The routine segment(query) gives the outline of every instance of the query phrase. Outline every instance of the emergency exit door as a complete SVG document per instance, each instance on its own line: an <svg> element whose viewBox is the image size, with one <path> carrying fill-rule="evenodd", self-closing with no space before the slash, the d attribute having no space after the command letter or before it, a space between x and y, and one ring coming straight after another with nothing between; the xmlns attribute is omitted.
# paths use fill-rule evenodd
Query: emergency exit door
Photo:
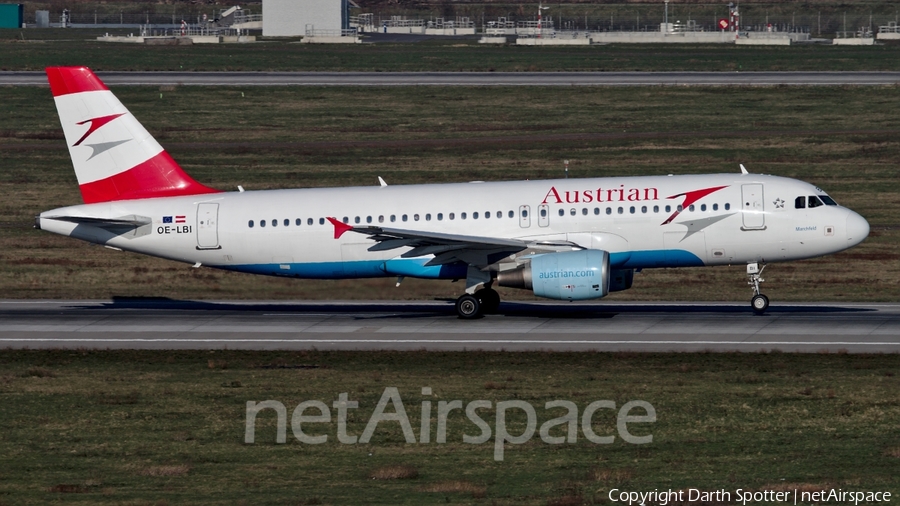
<svg viewBox="0 0 900 506"><path fill-rule="evenodd" d="M197 249L219 249L217 228L218 222L218 203L199 203L197 211Z"/></svg>

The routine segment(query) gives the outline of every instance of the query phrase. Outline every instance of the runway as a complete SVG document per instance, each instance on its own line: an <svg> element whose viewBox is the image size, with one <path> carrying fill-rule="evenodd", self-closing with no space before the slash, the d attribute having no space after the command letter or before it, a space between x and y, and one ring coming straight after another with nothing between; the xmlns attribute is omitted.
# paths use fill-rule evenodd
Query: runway
<svg viewBox="0 0 900 506"><path fill-rule="evenodd" d="M0 301L0 348L130 349L375 350L509 350L677 352L705 351L726 352L788 351L792 352L900 353L900 304L825 303L819 304L774 303L766 315L755 316L746 304L706 303L603 303L503 302L499 314L472 321L458 320L451 301L419 302L273 302L118 299L110 301Z"/></svg>
<svg viewBox="0 0 900 506"><path fill-rule="evenodd" d="M672 86L692 85L715 86L765 86L788 85L829 86L858 85L894 85L900 83L900 72L96 72L107 85L116 86L129 85L278 86L538 86ZM47 86L45 72L8 72L0 72L0 86Z"/></svg>

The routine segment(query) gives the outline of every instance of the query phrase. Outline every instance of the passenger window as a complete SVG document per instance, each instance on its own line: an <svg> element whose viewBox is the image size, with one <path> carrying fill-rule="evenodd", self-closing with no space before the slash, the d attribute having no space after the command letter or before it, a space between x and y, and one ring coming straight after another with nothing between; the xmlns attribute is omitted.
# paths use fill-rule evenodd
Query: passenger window
<svg viewBox="0 0 900 506"><path fill-rule="evenodd" d="M301 226L302 224L302 220L299 218L298 217L295 221L295 225L297 226Z"/></svg>
<svg viewBox="0 0 900 506"><path fill-rule="evenodd" d="M624 211L623 207L618 207L617 211L620 215L624 213Z"/></svg>
<svg viewBox="0 0 900 506"><path fill-rule="evenodd" d="M391 215L390 218L390 220L392 223L396 221L396 215Z"/></svg>
<svg viewBox="0 0 900 506"><path fill-rule="evenodd" d="M314 222L313 218L308 218L307 223L307 224L311 226Z"/></svg>
<svg viewBox="0 0 900 506"><path fill-rule="evenodd" d="M641 211L643 213L647 213L647 208L648 210L647 206L642 206Z"/></svg>
<svg viewBox="0 0 900 506"><path fill-rule="evenodd" d="M431 215L430 213L426 213L425 218L426 221L430 221L431 219Z"/></svg>
<svg viewBox="0 0 900 506"><path fill-rule="evenodd" d="M324 225L325 223L325 219L324 217L320 217L319 219L319 223L320 225Z"/></svg>
<svg viewBox="0 0 900 506"><path fill-rule="evenodd" d="M372 218L371 216L367 216L366 221L368 223L372 223Z"/></svg>
<svg viewBox="0 0 900 506"><path fill-rule="evenodd" d="M384 217L383 215L379 215L378 220L379 223L383 223L384 221Z"/></svg>
<svg viewBox="0 0 900 506"><path fill-rule="evenodd" d="M343 217L342 221L343 223L348 224L349 222L349 217L345 217L347 216Z"/></svg>
<svg viewBox="0 0 900 506"><path fill-rule="evenodd" d="M808 206L809 208L813 208L818 207L824 205L818 197L814 196L809 196L808 199Z"/></svg>
<svg viewBox="0 0 900 506"><path fill-rule="evenodd" d="M612 209L611 207L607 207L606 209L606 213L607 215L611 215L612 213Z"/></svg>
<svg viewBox="0 0 900 506"><path fill-rule="evenodd" d="M575 216L576 214L576 210L575 208L571 208L570 210L570 214L571 216Z"/></svg>
<svg viewBox="0 0 900 506"><path fill-rule="evenodd" d="M358 224L361 222L361 218L358 216L357 215L354 219L354 221L357 225Z"/></svg>
<svg viewBox="0 0 900 506"><path fill-rule="evenodd" d="M654 213L658 213L659 211L659 206L653 206L653 211Z"/></svg>
<svg viewBox="0 0 900 506"><path fill-rule="evenodd" d="M510 210L508 213L508 217L510 218L514 218L514 211Z"/></svg>
<svg viewBox="0 0 900 506"><path fill-rule="evenodd" d="M467 213L463 212L460 215L461 219L464 220L467 218Z"/></svg>
<svg viewBox="0 0 900 506"><path fill-rule="evenodd" d="M478 219L479 217L479 213L477 212L473 212L473 219Z"/></svg>
<svg viewBox="0 0 900 506"><path fill-rule="evenodd" d="M419 221L419 214L414 214L413 218L415 222L416 221Z"/></svg>
<svg viewBox="0 0 900 506"><path fill-rule="evenodd" d="M266 221L264 220L260 220L260 227L264 228L266 225Z"/></svg>
<svg viewBox="0 0 900 506"><path fill-rule="evenodd" d="M716 202L714 205L713 203L712 209L713 211L717 211L718 209L718 205Z"/></svg>
<svg viewBox="0 0 900 506"><path fill-rule="evenodd" d="M248 222L248 226L249 228L253 228L254 226L254 220L249 220Z"/></svg>
<svg viewBox="0 0 900 506"><path fill-rule="evenodd" d="M583 208L582 211L582 215L588 215L588 210L587 208Z"/></svg>
<svg viewBox="0 0 900 506"><path fill-rule="evenodd" d="M678 205L677 207L677 211L679 212L683 211L683 207L682 205Z"/></svg>
<svg viewBox="0 0 900 506"><path fill-rule="evenodd" d="M455 218L455 213L449 213L449 218L450 220L454 220Z"/></svg>
<svg viewBox="0 0 900 506"><path fill-rule="evenodd" d="M689 211L692 212L696 211L695 210L695 207L692 203L689 207Z"/></svg>
<svg viewBox="0 0 900 506"><path fill-rule="evenodd" d="M730 210L730 203L726 203L724 206L725 211L726 210Z"/></svg>
<svg viewBox="0 0 900 506"><path fill-rule="evenodd" d="M402 220L403 222L407 222L408 220L408 215L404 214L403 216L402 214Z"/></svg>
<svg viewBox="0 0 900 506"><path fill-rule="evenodd" d="M565 213L564 209L558 209L560 210L558 212L559 216L564 216L565 214Z"/></svg>
<svg viewBox="0 0 900 506"><path fill-rule="evenodd" d="M600 213L600 208L596 207L594 209L594 215L599 215Z"/></svg>
<svg viewBox="0 0 900 506"><path fill-rule="evenodd" d="M707 210L707 206L706 204L702 204L701 207L701 211L705 211Z"/></svg>
<svg viewBox="0 0 900 506"><path fill-rule="evenodd" d="M547 209L542 208L541 210L540 208L540 215L542 218L547 217Z"/></svg>
<svg viewBox="0 0 900 506"><path fill-rule="evenodd" d="M496 214L496 218L500 219L501 217L502 219L502 213L501 211L497 211Z"/></svg>
<svg viewBox="0 0 900 506"><path fill-rule="evenodd" d="M523 218L527 218L528 216L528 211L524 209L521 212L522 219Z"/></svg>
<svg viewBox="0 0 900 506"><path fill-rule="evenodd" d="M272 219L271 222L272 226L275 227L276 227L278 223L277 219Z"/></svg>
<svg viewBox="0 0 900 506"><path fill-rule="evenodd" d="M489 219L491 217L491 213L489 212L485 212L484 215L485 219Z"/></svg>
<svg viewBox="0 0 900 506"><path fill-rule="evenodd" d="M438 213L437 215L437 219L438 221L442 221L443 219L443 213Z"/></svg>
<svg viewBox="0 0 900 506"><path fill-rule="evenodd" d="M670 205L666 205L665 208L665 212L667 213L671 212L671 207Z"/></svg>

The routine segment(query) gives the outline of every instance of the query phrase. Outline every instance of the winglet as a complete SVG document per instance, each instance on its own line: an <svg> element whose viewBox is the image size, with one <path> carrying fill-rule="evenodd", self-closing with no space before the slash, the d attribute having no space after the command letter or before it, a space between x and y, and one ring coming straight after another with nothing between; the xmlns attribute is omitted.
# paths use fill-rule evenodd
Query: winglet
<svg viewBox="0 0 900 506"><path fill-rule="evenodd" d="M748 174L748 172L746 168L745 168L743 164L740 164L739 163L742 174Z"/></svg>
<svg viewBox="0 0 900 506"><path fill-rule="evenodd" d="M338 239L346 232L353 229L353 227L340 221L335 218L331 217L327 217L327 220L333 224L334 228L334 239Z"/></svg>

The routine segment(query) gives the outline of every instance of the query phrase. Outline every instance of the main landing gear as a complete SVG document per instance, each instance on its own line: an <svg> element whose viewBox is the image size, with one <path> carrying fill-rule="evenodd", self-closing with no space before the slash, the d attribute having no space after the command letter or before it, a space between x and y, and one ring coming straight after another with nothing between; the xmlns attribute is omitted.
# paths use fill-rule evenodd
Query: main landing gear
<svg viewBox="0 0 900 506"><path fill-rule="evenodd" d="M761 276L765 266L760 267L759 264L754 262L747 265L747 273L749 277L748 283L752 286L755 294L751 300L751 306L754 312L758 315L764 314L769 305L769 301L768 297L760 293L760 283L764 282Z"/></svg>
<svg viewBox="0 0 900 506"><path fill-rule="evenodd" d="M478 318L486 314L494 314L498 311L500 303L500 296L496 291L490 288L483 288L474 292L474 294L465 294L459 297L456 302L456 308L458 315L461 319L473 319Z"/></svg>

